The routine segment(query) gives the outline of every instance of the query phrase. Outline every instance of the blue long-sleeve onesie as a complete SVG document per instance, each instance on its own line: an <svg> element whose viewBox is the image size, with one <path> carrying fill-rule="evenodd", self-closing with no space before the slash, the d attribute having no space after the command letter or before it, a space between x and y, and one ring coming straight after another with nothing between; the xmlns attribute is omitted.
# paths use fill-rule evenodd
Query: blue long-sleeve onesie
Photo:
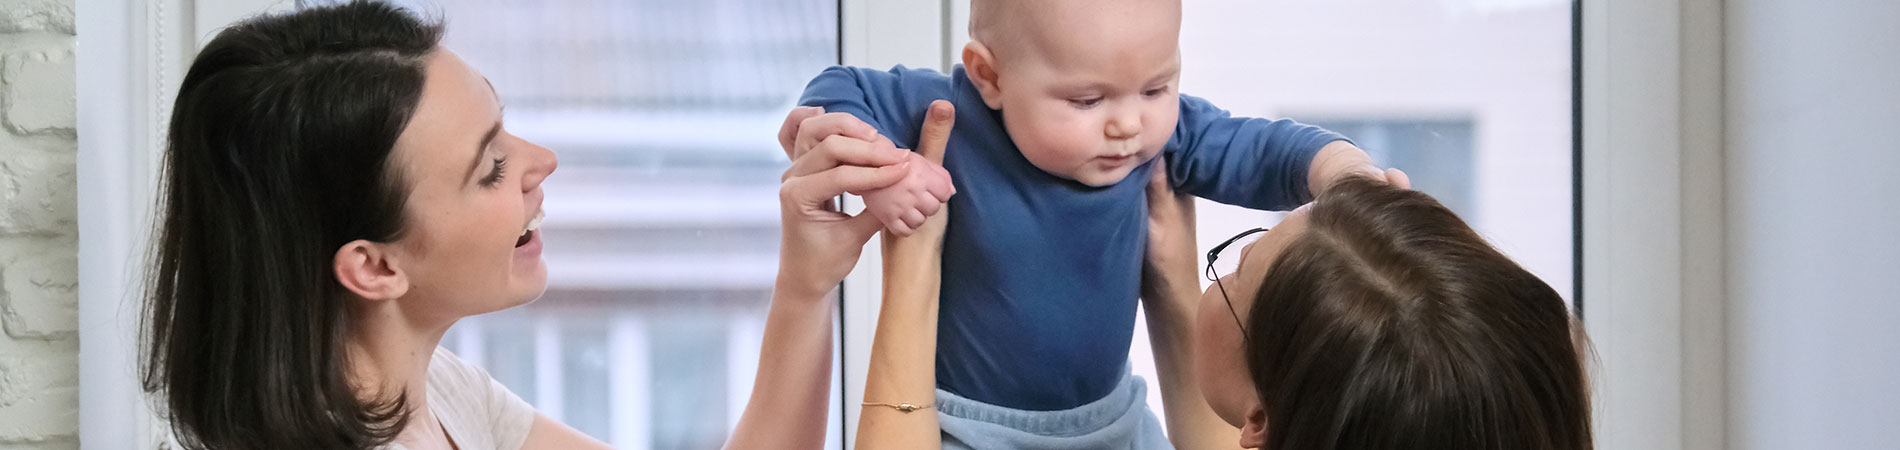
<svg viewBox="0 0 1900 450"><path fill-rule="evenodd" d="M899 66L889 71L847 67L830 67L808 84L800 103L855 115L900 146L914 148L929 103L946 98L956 106L956 123L943 161L959 194L949 201L950 215L944 246L935 378L942 389L984 403L1026 410L1065 410L1105 397L1120 381L1130 346L1147 232L1145 188L1152 173L1145 163L1115 185L1091 187L1046 173L1025 160L1006 132L999 111L988 108L960 65L950 74ZM1307 166L1321 147L1343 137L1325 130L1287 120L1236 118L1199 97L1181 95L1179 123L1163 152L1174 188L1206 199L1258 209L1287 210L1307 200Z"/></svg>

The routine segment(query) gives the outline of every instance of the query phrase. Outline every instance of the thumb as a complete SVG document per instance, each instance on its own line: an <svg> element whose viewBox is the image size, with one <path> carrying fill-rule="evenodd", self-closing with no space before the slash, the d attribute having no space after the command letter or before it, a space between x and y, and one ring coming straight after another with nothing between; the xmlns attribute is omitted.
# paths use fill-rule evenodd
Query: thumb
<svg viewBox="0 0 1900 450"><path fill-rule="evenodd" d="M919 154L934 163L942 164L947 143L954 125L955 117L955 108L951 103L945 100L936 100L930 105L921 131L917 150Z"/></svg>
<svg viewBox="0 0 1900 450"><path fill-rule="evenodd" d="M884 228L882 224L878 219L868 212L863 212L849 219L848 219L845 225L850 232L850 238L860 246L869 241L869 239Z"/></svg>

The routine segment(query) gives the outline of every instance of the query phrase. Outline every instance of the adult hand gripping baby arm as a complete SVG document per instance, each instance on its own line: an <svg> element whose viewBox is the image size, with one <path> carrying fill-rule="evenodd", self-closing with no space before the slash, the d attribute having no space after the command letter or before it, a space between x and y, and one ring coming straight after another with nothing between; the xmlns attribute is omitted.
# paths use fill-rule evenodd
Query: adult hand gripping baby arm
<svg viewBox="0 0 1900 450"><path fill-rule="evenodd" d="M825 438L831 376L832 340L836 305L830 293L854 267L866 242L883 227L871 214L849 215L838 211L834 199L843 193L860 193L896 185L909 173L912 152L862 138L842 135L811 141L809 145L785 150L796 158L783 176L780 194L782 232L779 271L764 330L758 370L752 395L726 448L737 449L822 448ZM825 116L820 110L800 108L787 116L786 128L820 130L838 116Z"/></svg>
<svg viewBox="0 0 1900 450"><path fill-rule="evenodd" d="M886 187L853 193L863 196L866 213L877 218L884 225L886 230L899 236L908 236L928 217L934 215L944 202L955 193L948 171L943 168L940 160L925 164L926 158L919 153L910 153L908 173L897 183ZM793 111L792 117L803 117L797 122L789 120L779 132L779 140L787 155L797 162L801 154L829 139L847 139L868 141L877 146L895 148L895 144L877 132L874 127L848 113L826 113L818 107L801 107ZM824 165L825 160L812 160L810 164Z"/></svg>
<svg viewBox="0 0 1900 450"><path fill-rule="evenodd" d="M1157 383L1161 392L1170 442L1179 450L1238 449L1239 430L1219 418L1207 403L1194 372L1194 323L1201 293L1197 254L1194 196L1170 189L1164 157L1154 161L1154 173L1147 188L1149 232L1143 272L1141 297L1158 374Z"/></svg>

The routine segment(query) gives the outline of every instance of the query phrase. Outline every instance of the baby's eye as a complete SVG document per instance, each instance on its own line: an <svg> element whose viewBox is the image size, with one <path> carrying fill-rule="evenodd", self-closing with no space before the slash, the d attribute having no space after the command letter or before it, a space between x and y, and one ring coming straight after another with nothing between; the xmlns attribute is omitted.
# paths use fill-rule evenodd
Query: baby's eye
<svg viewBox="0 0 1900 450"><path fill-rule="evenodd" d="M1167 92L1167 88L1155 88L1144 91L1143 95L1150 97L1155 97L1163 95Z"/></svg>
<svg viewBox="0 0 1900 450"><path fill-rule="evenodd" d="M1084 109L1092 108L1098 105L1103 99L1099 97L1092 97L1094 98L1078 99L1070 99L1069 101L1072 106Z"/></svg>

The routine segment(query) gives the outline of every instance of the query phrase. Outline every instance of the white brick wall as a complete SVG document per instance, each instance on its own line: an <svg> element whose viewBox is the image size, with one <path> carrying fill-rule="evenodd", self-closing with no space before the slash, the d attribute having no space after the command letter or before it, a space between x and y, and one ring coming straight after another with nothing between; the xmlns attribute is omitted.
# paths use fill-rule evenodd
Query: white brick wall
<svg viewBox="0 0 1900 450"><path fill-rule="evenodd" d="M76 153L74 58L74 0L0 0L0 331L0 422L0 449L77 449L78 380L77 289Z"/></svg>

